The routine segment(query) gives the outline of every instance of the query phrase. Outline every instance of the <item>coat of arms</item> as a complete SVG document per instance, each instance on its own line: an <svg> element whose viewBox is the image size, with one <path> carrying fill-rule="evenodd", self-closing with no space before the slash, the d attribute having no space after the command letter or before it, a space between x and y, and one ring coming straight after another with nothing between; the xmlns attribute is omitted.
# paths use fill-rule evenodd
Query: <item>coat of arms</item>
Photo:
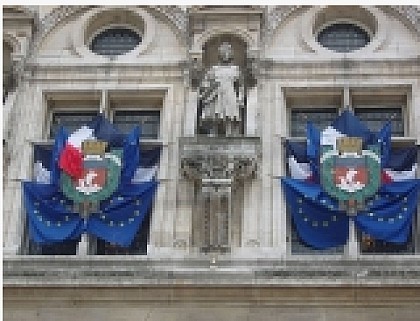
<svg viewBox="0 0 420 321"><path fill-rule="evenodd" d="M121 152L117 150L106 152L107 142L96 140L86 140L82 142L82 164L80 174L76 177L72 177L64 171L62 172L61 185L64 194L70 199L79 203L84 202L95 202L103 200L109 197L115 191L118 186L121 170Z"/></svg>
<svg viewBox="0 0 420 321"><path fill-rule="evenodd" d="M353 137L342 137L337 139L337 147L336 151L332 146L323 146L320 162L321 170L321 183L328 194L336 199L340 202L340 207L344 209L350 214L355 214L358 209L363 209L365 199L375 195L380 186L381 178L381 162L379 146L370 146L366 149L362 149L362 139Z"/></svg>

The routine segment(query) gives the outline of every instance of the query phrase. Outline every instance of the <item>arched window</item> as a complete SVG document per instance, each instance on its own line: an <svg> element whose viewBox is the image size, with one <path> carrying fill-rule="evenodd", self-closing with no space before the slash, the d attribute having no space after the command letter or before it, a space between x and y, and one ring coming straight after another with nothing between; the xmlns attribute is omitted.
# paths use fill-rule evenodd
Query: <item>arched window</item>
<svg viewBox="0 0 420 321"><path fill-rule="evenodd" d="M132 50L138 46L142 39L140 34L133 30L128 28L122 27L114 27L100 32L94 37L90 45L90 49L95 53L100 55L111 56L115 56L124 54Z"/></svg>
<svg viewBox="0 0 420 321"><path fill-rule="evenodd" d="M365 47L370 41L370 37L369 33L360 27L354 24L348 23L336 23L326 27L319 32L317 36L317 41L324 47L334 51L344 53L351 52L358 49Z"/></svg>

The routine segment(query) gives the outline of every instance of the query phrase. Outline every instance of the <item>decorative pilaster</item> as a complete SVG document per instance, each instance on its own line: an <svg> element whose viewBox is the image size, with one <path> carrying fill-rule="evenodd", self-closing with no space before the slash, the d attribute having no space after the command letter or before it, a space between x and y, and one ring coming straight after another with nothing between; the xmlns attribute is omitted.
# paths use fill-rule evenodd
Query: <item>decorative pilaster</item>
<svg viewBox="0 0 420 321"><path fill-rule="evenodd" d="M36 87L30 90L27 86L27 83L22 83L25 89L22 93L22 97L19 100L19 105L14 115L15 121L19 120L20 126L13 126L10 137L9 146L11 157L11 164L8 170L8 174L4 183L4 202L3 206L4 212L4 254L17 255L20 250L25 230L25 221L26 217L22 205L22 195L21 184L23 180L30 179L32 171L32 142L42 138L42 126L38 125L43 123L44 116L42 110L42 96ZM25 113L22 112L23 106L31 105L32 109L26 109Z"/></svg>
<svg viewBox="0 0 420 321"><path fill-rule="evenodd" d="M287 254L287 216L286 203L283 191L282 192L280 177L286 176L286 157L282 142L282 137L287 137L287 116L286 103L284 89L280 84L276 84L274 96L274 118L273 141L273 188L272 193L273 215L273 246L280 257L285 257Z"/></svg>

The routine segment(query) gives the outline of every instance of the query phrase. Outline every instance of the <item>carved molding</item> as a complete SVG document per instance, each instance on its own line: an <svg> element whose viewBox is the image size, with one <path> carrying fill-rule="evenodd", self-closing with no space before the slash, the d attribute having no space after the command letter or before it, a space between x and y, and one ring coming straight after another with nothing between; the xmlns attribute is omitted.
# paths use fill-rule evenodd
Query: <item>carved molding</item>
<svg viewBox="0 0 420 321"><path fill-rule="evenodd" d="M270 37L275 30L290 16L294 13L306 7L304 6L280 5L282 6L278 6L268 7L266 14L265 21L265 38ZM420 7L411 5L401 5L399 6L379 6L382 10L393 14L405 20L406 24L410 25L416 32L420 37Z"/></svg>
<svg viewBox="0 0 420 321"><path fill-rule="evenodd" d="M218 179L243 179L254 178L257 174L258 165L261 155L261 143L259 138L255 137L196 137L192 138L188 137L180 138L181 168L181 175L187 179L196 180L200 180L209 178Z"/></svg>
<svg viewBox="0 0 420 321"><path fill-rule="evenodd" d="M76 16L80 14L85 12L94 6L77 6L73 5L71 6L61 6L54 9L41 20L40 24L39 41L41 41L53 30L62 23L64 23L72 19ZM160 13L164 15L168 20L175 28L179 32L186 37L187 30L187 26L188 20L187 13L180 8L176 6L153 6L149 7Z"/></svg>
<svg viewBox="0 0 420 321"><path fill-rule="evenodd" d="M188 13L177 6L154 6L150 7L161 13L172 23L181 34L186 36L187 34L188 22Z"/></svg>
<svg viewBox="0 0 420 321"><path fill-rule="evenodd" d="M400 286L416 288L420 285L419 257L415 257L408 259L388 259L381 261L376 259L338 260L329 259L324 257L320 260L294 260L290 257L287 261L275 260L235 260L219 257L217 261L213 257L188 259L153 259L139 256L113 257L90 257L86 258L74 256L61 257L24 256L12 258L4 258L4 268L3 282L5 288L20 286L36 286L34 287L81 285L156 285L156 280L160 280L158 285L173 284L205 285L210 284L262 285L266 284L275 285L310 286L329 285L357 285L357 287L388 286Z"/></svg>
<svg viewBox="0 0 420 321"><path fill-rule="evenodd" d="M78 15L92 8L92 6L81 6L74 5L70 6L60 6L54 9L48 14L43 17L38 23L38 34L35 40L35 47L53 30L61 24L73 19ZM276 29L291 15L305 6L271 6L266 9L264 20L265 27L263 32L265 39L269 38ZM188 20L189 12L177 6L153 6L152 9L156 12L161 14L167 18L170 23L185 40L188 36ZM383 10L392 13L403 19L405 23L413 28L420 37L420 8L416 6L407 6L379 6ZM36 11L35 6L26 6L27 11L32 12Z"/></svg>
<svg viewBox="0 0 420 321"><path fill-rule="evenodd" d="M298 10L303 6L287 5L283 5L281 6L272 6L268 7L265 18L265 38L271 36L274 31L283 23L285 19Z"/></svg>
<svg viewBox="0 0 420 321"><path fill-rule="evenodd" d="M380 8L384 10L391 8L393 11L398 13L400 17L405 18L411 27L413 27L417 34L420 36L420 7L416 6L402 5L398 6L380 6Z"/></svg>

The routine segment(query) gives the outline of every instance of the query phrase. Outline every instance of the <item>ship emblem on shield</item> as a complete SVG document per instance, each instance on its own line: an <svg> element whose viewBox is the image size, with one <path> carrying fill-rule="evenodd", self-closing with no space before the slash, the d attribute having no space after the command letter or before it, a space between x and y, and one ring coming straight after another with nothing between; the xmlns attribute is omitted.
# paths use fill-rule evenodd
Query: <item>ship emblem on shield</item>
<svg viewBox="0 0 420 321"><path fill-rule="evenodd" d="M82 178L74 181L74 185L76 190L85 194L88 195L98 192L104 188L106 184L106 178L108 169L106 159L101 157L91 157L91 155L88 155L83 158L83 165ZM97 156L96 154L92 156Z"/></svg>
<svg viewBox="0 0 420 321"><path fill-rule="evenodd" d="M82 142L82 148L83 158L82 163L83 165L81 177L74 179L63 173L62 180L62 190L65 195L74 201L79 202L92 202L104 200L110 196L117 189L121 170L121 151L117 151L105 152L107 146L107 142L94 140L87 140Z"/></svg>
<svg viewBox="0 0 420 321"><path fill-rule="evenodd" d="M362 139L353 137L337 138L337 150L334 150L332 146L323 146L320 162L321 170L321 183L328 194L339 201L340 208L344 209L350 214L354 214L359 210L364 208L364 201L368 198L376 194L380 185L381 164L379 146L374 145L370 146L366 149L362 149Z"/></svg>

